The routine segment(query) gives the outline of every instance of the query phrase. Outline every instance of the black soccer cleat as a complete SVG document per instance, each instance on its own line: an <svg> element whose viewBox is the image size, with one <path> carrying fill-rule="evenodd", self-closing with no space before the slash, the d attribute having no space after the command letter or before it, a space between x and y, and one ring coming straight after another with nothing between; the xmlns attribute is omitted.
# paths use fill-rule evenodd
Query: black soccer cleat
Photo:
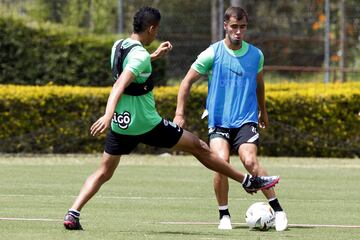
<svg viewBox="0 0 360 240"><path fill-rule="evenodd" d="M259 190L271 188L272 187L278 183L280 178L279 176L252 176L248 174L245 175L245 180L243 184L244 189L249 193L255 193Z"/></svg>
<svg viewBox="0 0 360 240"><path fill-rule="evenodd" d="M83 230L82 226L81 226L79 218L75 216L68 212L65 216L64 218L64 222L63 223L65 228L69 230Z"/></svg>

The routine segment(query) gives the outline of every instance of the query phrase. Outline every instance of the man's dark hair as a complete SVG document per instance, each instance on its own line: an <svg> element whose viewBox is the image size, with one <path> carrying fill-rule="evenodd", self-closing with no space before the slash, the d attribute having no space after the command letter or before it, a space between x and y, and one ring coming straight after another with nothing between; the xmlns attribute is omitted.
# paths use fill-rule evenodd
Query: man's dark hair
<svg viewBox="0 0 360 240"><path fill-rule="evenodd" d="M139 33L143 32L150 26L159 24L161 17L160 11L156 9L151 7L146 6L139 9L134 16L133 23L133 29L134 33Z"/></svg>
<svg viewBox="0 0 360 240"><path fill-rule="evenodd" d="M241 20L244 16L245 17L247 22L248 22L248 15L247 13L243 8L239 7L229 7L225 12L224 19L227 23L229 21L231 17L235 17L237 20Z"/></svg>

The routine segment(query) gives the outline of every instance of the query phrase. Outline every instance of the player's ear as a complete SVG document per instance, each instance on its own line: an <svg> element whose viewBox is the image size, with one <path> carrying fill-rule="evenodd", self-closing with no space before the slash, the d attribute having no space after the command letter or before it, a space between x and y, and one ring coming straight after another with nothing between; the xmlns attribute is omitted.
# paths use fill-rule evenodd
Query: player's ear
<svg viewBox="0 0 360 240"><path fill-rule="evenodd" d="M153 24L152 26L151 24L148 29L148 33L151 34L153 32L154 28Z"/></svg>
<svg viewBox="0 0 360 240"><path fill-rule="evenodd" d="M155 32L157 27L157 25L150 25L148 30L149 34L151 34Z"/></svg>

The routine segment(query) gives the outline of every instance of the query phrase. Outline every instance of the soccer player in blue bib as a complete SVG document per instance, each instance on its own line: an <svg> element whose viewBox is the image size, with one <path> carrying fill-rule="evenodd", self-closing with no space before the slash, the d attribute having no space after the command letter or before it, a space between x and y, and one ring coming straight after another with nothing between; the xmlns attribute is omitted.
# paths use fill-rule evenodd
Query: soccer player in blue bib
<svg viewBox="0 0 360 240"><path fill-rule="evenodd" d="M210 148L216 152L223 161L230 162L230 156L231 150L235 150L247 171L253 175L268 175L266 171L257 160L257 148L259 140L258 126L265 129L268 125L268 119L265 102L265 91L263 77L263 67L264 57L261 50L243 40L247 29L248 21L248 16L244 9L237 7L229 7L226 11L224 17L224 28L226 35L224 39L213 44L200 54L193 64L180 85L176 114L174 122L181 126L185 125L185 106L192 84L205 74L209 75L207 100L206 105L206 114L208 114L208 121ZM220 219L219 229L232 229L228 204L228 178L217 172L214 177L214 188L219 207ZM286 215L279 203L273 188L262 190L269 203L276 213L275 227L278 232L286 229L288 224Z"/></svg>

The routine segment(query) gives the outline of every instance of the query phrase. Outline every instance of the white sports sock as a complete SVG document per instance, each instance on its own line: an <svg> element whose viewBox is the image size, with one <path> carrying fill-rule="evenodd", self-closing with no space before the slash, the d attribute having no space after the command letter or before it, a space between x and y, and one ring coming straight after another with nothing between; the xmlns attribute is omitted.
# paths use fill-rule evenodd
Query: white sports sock
<svg viewBox="0 0 360 240"><path fill-rule="evenodd" d="M275 196L274 198L272 198L268 199L268 202L270 202L277 199Z"/></svg>
<svg viewBox="0 0 360 240"><path fill-rule="evenodd" d="M218 209L221 210L227 210L228 209L228 205L224 205L222 206L218 206Z"/></svg>

